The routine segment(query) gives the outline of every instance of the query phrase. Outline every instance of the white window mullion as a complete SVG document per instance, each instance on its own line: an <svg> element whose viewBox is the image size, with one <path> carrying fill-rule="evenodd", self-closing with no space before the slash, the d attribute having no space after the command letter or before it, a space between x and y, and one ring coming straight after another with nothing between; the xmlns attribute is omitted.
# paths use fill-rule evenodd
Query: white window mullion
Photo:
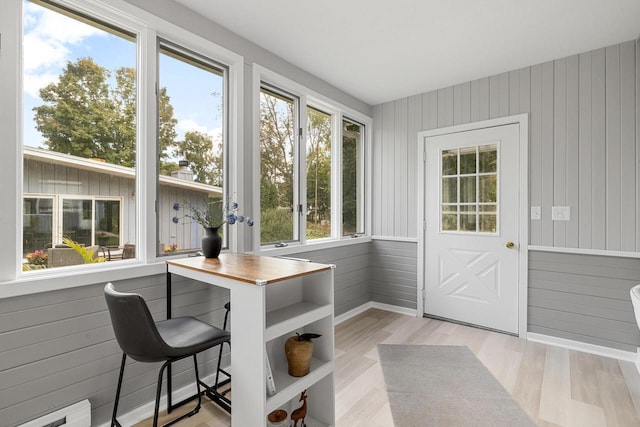
<svg viewBox="0 0 640 427"><path fill-rule="evenodd" d="M303 95L299 97L298 115L297 113L298 123L296 128L299 132L296 147L297 151L294 155L296 164L294 176L297 175L294 181L294 222L299 242L304 245L307 241L306 232L307 222L306 213L308 208L307 203L306 185L307 179L306 169L307 147L308 132L307 107L307 97ZM295 200L296 194L299 199Z"/></svg>
<svg viewBox="0 0 640 427"><path fill-rule="evenodd" d="M343 223L342 219L343 205L342 194L343 196L342 183L342 149L343 135L342 131L343 115L339 112L332 114L332 129L331 152L331 237L334 239L340 239L342 235L342 227Z"/></svg>
<svg viewBox="0 0 640 427"><path fill-rule="evenodd" d="M157 218L158 196L158 181L156 169L157 155L157 96L156 91L158 79L157 67L158 45L156 32L151 29L147 29L138 33L138 47L137 54L138 58L137 113L138 126L136 136L137 172L136 189L136 239L137 243L136 255L141 261L150 262L155 260L158 250L156 237L157 221L141 221L140 218Z"/></svg>

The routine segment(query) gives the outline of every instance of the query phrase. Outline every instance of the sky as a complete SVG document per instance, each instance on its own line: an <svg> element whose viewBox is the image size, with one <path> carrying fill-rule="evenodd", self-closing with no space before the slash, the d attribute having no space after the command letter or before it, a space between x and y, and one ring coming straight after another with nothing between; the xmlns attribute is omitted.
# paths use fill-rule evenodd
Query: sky
<svg viewBox="0 0 640 427"><path fill-rule="evenodd" d="M29 2L24 1L24 57L23 137L24 145L44 148L43 137L35 128L33 108L43 103L39 96L39 90L49 84L57 81L68 61L76 62L79 58L90 57L99 65L111 71L124 66L129 67L136 67L136 47L134 42L114 35L101 29L96 28ZM166 88L174 109L174 116L178 121L176 128L179 139L183 138L185 132L189 130L197 130L213 136L215 142L221 138L220 97L211 94L222 94L222 78L218 76L167 56L161 54L160 65L160 84Z"/></svg>

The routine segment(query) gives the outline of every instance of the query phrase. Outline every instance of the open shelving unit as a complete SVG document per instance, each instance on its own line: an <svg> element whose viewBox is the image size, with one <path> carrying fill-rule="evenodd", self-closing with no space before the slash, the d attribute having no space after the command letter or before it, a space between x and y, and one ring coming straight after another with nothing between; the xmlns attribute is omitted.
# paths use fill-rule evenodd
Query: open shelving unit
<svg viewBox="0 0 640 427"><path fill-rule="evenodd" d="M232 427L266 426L268 414L276 409L284 409L289 414L303 404L298 401L302 392L307 390L307 414L305 421L307 427L335 427L334 354L334 266L287 259L237 254L223 254L217 259L192 258L168 261L168 274L177 274L213 285L230 289L232 309L231 313ZM322 334L319 338L313 340L314 346L310 372L304 377L289 376L284 347L285 340L297 332ZM268 356L277 393L267 395L266 361Z"/></svg>

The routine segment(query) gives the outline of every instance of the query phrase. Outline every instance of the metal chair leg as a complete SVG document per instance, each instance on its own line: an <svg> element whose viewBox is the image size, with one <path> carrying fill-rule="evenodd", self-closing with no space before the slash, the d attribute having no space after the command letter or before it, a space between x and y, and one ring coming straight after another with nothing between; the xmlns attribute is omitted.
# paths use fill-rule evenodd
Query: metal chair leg
<svg viewBox="0 0 640 427"><path fill-rule="evenodd" d="M120 423L118 422L116 417L119 400L125 365L126 359L126 355L127 354L123 353L122 358L117 387L111 423L111 427L121 427Z"/></svg>

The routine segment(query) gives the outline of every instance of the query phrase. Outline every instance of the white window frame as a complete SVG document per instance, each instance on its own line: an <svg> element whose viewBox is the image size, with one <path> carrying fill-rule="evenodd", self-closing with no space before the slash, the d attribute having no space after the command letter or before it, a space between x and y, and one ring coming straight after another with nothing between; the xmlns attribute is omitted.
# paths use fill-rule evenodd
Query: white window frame
<svg viewBox="0 0 640 427"><path fill-rule="evenodd" d="M299 126L302 130L299 158L306 159L307 123L307 105L332 115L332 141L331 145L332 159L331 219L332 223L331 238L306 240L306 215L300 215L300 237L298 242L291 242L285 247L278 247L274 244L262 245L260 240L260 212L255 213L257 228L253 235L253 245L255 254L276 255L298 254L308 251L371 241L371 139L372 119L365 115L276 73L256 63L253 68L253 147L256 154L253 158L253 170L260 171L260 91L263 84L300 97L300 121ZM342 119L358 122L364 127L365 134L362 140L363 147L363 169L362 184L364 188L362 206L364 217L365 231L364 235L342 235L342 175L341 171L342 147ZM298 180L299 203L306 213L306 177L304 168L300 168ZM260 207L260 177L258 173L253 180L253 206Z"/></svg>
<svg viewBox="0 0 640 427"><path fill-rule="evenodd" d="M111 24L135 35L137 42L137 107L136 188L136 247L137 259L110 264L81 265L70 269L46 269L26 274L21 273L22 254L20 249L4 251L0 259L0 298L15 296L100 283L104 281L104 273L108 270L110 281L164 273L166 258L159 259L156 254L156 222L141 220L145 218L154 218L158 184L158 175L156 171L156 122L155 89L157 77L157 36L202 54L227 66L229 71L228 78L228 159L232 167L228 174L229 194L235 194L243 185L243 164L237 160L242 157L242 145L234 142L243 140L241 107L243 96L243 57L183 28L170 23L123 0L55 0L56 4ZM3 0L0 26L3 30L0 60L0 91L3 95L0 101L0 140L17 142L6 147L5 155L10 159L0 170L0 182L9 183L0 187L0 197L4 200L23 200L22 105L23 74L22 69L22 0ZM22 248L22 202L0 214L0 234L5 237L8 247ZM242 237L239 226L230 232L230 246L233 251Z"/></svg>

